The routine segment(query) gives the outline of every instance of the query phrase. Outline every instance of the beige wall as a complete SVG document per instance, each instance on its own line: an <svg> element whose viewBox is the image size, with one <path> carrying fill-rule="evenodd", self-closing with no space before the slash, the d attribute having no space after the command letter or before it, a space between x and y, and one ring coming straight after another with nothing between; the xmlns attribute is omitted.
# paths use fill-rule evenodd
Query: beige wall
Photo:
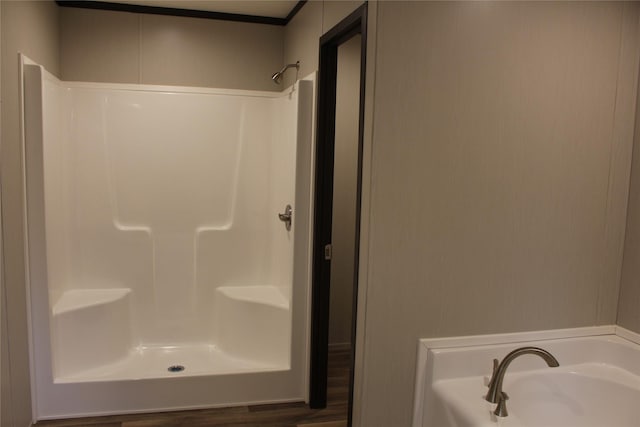
<svg viewBox="0 0 640 427"><path fill-rule="evenodd" d="M627 3L379 2L378 7L371 191L366 321L359 425L368 427L409 426L411 420L417 338L423 338L609 324L615 322L625 218L638 66L638 5Z"/></svg>
<svg viewBox="0 0 640 427"><path fill-rule="evenodd" d="M333 209L332 240L333 255L331 265L329 336L330 344L351 343L351 331L356 229L356 206L358 171L358 149L361 37L358 35L339 46L336 91L336 118Z"/></svg>
<svg viewBox="0 0 640 427"><path fill-rule="evenodd" d="M640 334L640 105L636 109L636 116L632 168L630 184L629 200L623 266L619 300L617 324ZM640 92L636 98L640 104Z"/></svg>
<svg viewBox="0 0 640 427"><path fill-rule="evenodd" d="M318 69L319 49L319 41L320 37L361 5L363 1L313 1L307 2L285 28L284 39L284 63L293 63L299 60L300 64L299 76L303 77ZM292 84L296 76L292 73L285 76L285 86Z"/></svg>
<svg viewBox="0 0 640 427"><path fill-rule="evenodd" d="M18 51L43 64L53 73L59 73L58 8L53 1L2 1L2 58L2 145L1 149L2 165L1 175L2 183L2 212L4 247L4 263L6 307L2 328L2 427L23 427L30 424L31 414L28 344L24 259L22 192L22 157L20 135Z"/></svg>
<svg viewBox="0 0 640 427"><path fill-rule="evenodd" d="M5 341L8 337L6 332L3 328L7 325L5 317L6 311L6 303L3 268L2 240L1 199L1 187L0 189L0 425L3 421L2 414L2 397L5 393L5 383L4 379L8 377L9 371L6 362L9 357L4 355L7 348ZM1 89L2 85L2 69L1 65L2 51L2 8L0 5L0 166L2 163L2 157L1 153L2 141L1 128L2 130L2 93Z"/></svg>
<svg viewBox="0 0 640 427"><path fill-rule="evenodd" d="M61 34L61 78L65 80L196 86L274 91L282 89L271 81L271 75L282 67L284 27L278 26L193 18L188 18L69 8L60 8Z"/></svg>

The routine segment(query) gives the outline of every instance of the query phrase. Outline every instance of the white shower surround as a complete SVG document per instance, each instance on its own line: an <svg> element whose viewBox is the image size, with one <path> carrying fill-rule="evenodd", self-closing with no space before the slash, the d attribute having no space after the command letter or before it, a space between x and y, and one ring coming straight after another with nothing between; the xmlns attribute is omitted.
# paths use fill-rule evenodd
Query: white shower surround
<svg viewBox="0 0 640 427"><path fill-rule="evenodd" d="M25 151L34 413L36 419L299 400L307 399L311 178L313 81L302 81L281 93L156 86L62 82L28 59L24 66L25 104ZM275 215L288 204L293 205L294 221L289 233ZM179 364L187 368L180 373L169 373L167 367Z"/></svg>

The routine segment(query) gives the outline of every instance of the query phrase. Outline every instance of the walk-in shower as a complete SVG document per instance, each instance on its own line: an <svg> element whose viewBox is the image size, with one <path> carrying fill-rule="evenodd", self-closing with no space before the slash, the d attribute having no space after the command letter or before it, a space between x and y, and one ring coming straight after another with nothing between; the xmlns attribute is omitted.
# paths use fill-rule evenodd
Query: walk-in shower
<svg viewBox="0 0 640 427"><path fill-rule="evenodd" d="M312 82L303 80L282 93L176 87L62 82L35 64L24 63L26 192L33 370L36 418L47 418L306 399L308 317ZM296 214L287 229L277 214Z"/></svg>

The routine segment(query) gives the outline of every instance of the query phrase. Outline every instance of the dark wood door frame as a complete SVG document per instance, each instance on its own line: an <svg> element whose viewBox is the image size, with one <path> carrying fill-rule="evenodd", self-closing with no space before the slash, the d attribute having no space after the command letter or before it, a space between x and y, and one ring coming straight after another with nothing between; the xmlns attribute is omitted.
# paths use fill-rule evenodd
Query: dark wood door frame
<svg viewBox="0 0 640 427"><path fill-rule="evenodd" d="M325 259L325 246L331 242L332 226L334 160L335 146L336 87L338 47L357 34L361 34L361 56L358 145L358 163L356 203L356 222L353 291L353 302L351 332L351 366L349 392L349 425L351 425L354 377L356 318L361 204L363 135L367 32L367 3L365 3L320 38L316 147L314 224L312 282L310 384L310 407L315 408L325 408L327 403L327 373L330 293L330 261Z"/></svg>

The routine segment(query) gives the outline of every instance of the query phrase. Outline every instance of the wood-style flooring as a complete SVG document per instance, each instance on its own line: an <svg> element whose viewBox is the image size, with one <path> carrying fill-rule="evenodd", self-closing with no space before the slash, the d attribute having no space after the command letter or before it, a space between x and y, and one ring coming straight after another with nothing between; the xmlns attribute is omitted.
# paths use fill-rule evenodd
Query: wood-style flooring
<svg viewBox="0 0 640 427"><path fill-rule="evenodd" d="M328 390L328 406L324 409L310 409L304 402L268 405L246 406L200 410L112 416L44 421L38 422L35 427L190 427L201 427L205 426L226 427L347 427L349 373L350 365L348 349L331 349L329 355Z"/></svg>

